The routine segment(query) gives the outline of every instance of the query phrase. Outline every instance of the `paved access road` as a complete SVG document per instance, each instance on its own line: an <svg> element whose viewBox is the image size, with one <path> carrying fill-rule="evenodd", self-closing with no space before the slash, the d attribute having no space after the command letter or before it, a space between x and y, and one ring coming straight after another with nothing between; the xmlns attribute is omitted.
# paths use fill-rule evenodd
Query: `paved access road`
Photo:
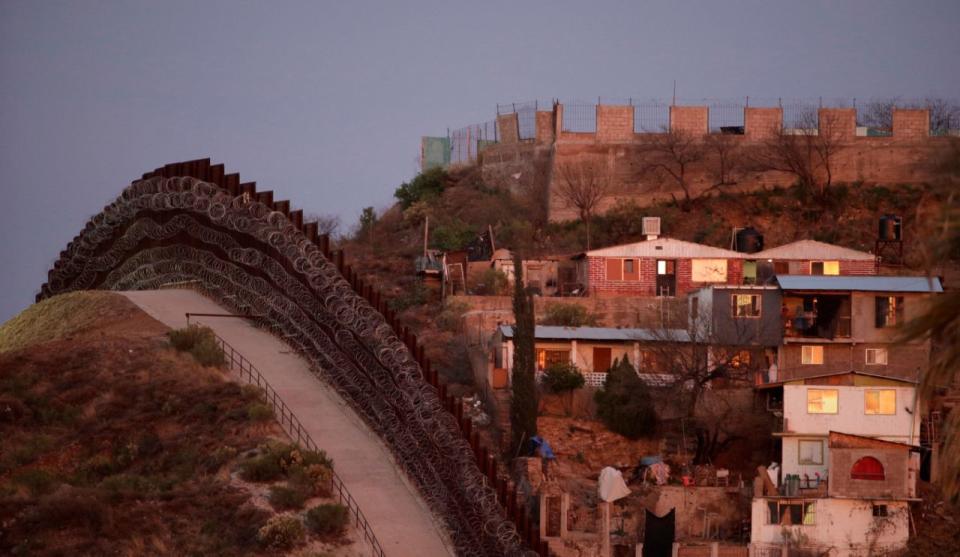
<svg viewBox="0 0 960 557"><path fill-rule="evenodd" d="M191 321L209 326L255 366L299 419L317 444L333 459L335 468L367 518L387 556L439 557L453 555L446 537L422 499L394 466L387 449L382 442L343 401L335 391L310 372L306 362L272 334L256 328L239 318L192 317ZM230 313L209 299L191 290L160 290L156 291L133 291L122 293L154 318L173 329L186 326L185 313Z"/></svg>

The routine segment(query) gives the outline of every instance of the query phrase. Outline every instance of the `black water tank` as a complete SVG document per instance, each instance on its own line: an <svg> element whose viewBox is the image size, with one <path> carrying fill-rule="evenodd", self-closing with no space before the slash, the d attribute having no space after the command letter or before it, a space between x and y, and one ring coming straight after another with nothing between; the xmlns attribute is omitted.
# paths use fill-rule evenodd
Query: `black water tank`
<svg viewBox="0 0 960 557"><path fill-rule="evenodd" d="M747 227L737 231L735 238L736 251L744 253L755 253L763 250L763 235L753 227Z"/></svg>
<svg viewBox="0 0 960 557"><path fill-rule="evenodd" d="M886 214L880 217L879 224L878 239L884 241L897 241L901 240L901 233L902 217L890 214Z"/></svg>

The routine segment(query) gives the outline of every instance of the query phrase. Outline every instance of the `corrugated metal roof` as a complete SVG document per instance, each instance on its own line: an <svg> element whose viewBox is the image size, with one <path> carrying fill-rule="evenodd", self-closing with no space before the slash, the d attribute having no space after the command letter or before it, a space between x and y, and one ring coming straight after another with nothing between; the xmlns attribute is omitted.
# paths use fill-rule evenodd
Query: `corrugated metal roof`
<svg viewBox="0 0 960 557"><path fill-rule="evenodd" d="M872 254L844 247L812 240L801 240L751 254L751 258L762 259L797 260L847 260L874 261L876 257Z"/></svg>
<svg viewBox="0 0 960 557"><path fill-rule="evenodd" d="M599 341L662 341L689 342L689 336L685 329L652 329L630 328L584 327L570 327L537 325L535 329L535 340L576 340ZM513 327L509 325L500 325L500 330L505 338L513 338Z"/></svg>
<svg viewBox="0 0 960 557"><path fill-rule="evenodd" d="M674 258L678 259L695 258L741 259L747 256L743 253L675 239L661 237L661 238L588 251L585 255L596 257L626 257L649 258Z"/></svg>
<svg viewBox="0 0 960 557"><path fill-rule="evenodd" d="M935 277L915 276L834 276L778 275L776 279L783 290L858 291L887 292L943 292L939 279Z"/></svg>

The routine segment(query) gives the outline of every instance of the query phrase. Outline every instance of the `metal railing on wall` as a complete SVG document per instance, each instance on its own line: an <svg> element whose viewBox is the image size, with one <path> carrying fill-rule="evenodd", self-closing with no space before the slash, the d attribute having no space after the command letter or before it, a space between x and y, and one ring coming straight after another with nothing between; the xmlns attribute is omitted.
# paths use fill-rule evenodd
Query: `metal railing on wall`
<svg viewBox="0 0 960 557"><path fill-rule="evenodd" d="M219 335L214 334L223 352L230 369L236 373L242 381L254 385L259 389L264 401L271 405L278 423L296 444L318 453L320 450L300 421L254 365ZM338 501L348 509L354 525L362 534L365 542L369 544L372 557L385 557L383 549L357 502L349 492L341 478L332 469L331 480L332 487L331 492L336 495Z"/></svg>

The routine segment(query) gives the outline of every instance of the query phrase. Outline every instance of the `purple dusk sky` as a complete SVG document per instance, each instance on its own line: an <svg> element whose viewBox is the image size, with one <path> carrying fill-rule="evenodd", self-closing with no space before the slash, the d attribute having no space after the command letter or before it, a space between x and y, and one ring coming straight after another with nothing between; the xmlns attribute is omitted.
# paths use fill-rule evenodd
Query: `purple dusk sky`
<svg viewBox="0 0 960 557"><path fill-rule="evenodd" d="M668 99L675 79L680 98L805 97L960 96L960 1L889 1L515 2L333 2L145 1L141 2L2 0L0 4L0 179L4 211L0 223L0 323L30 304L57 254L91 217L141 173L164 163L208 156L309 211L338 214L351 226L364 206L387 207L395 187L415 173L420 137L494 118L495 103L539 98L594 99L598 96Z"/></svg>

